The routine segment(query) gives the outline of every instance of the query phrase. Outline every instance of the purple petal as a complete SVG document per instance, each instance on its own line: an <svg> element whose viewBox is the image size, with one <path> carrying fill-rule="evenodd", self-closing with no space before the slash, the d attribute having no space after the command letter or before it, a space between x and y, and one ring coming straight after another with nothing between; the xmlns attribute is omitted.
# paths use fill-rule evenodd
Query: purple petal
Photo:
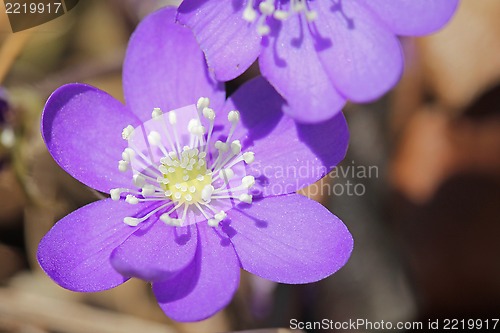
<svg viewBox="0 0 500 333"><path fill-rule="evenodd" d="M174 22L175 14L175 8L165 8L150 15L141 22L132 36L129 43L123 69L123 81L125 98L130 108L143 121L151 119L152 109L159 106L164 112L196 103L200 97L209 97L214 107L222 105L225 98L223 85L214 81L210 76L202 53L191 31Z"/></svg>
<svg viewBox="0 0 500 333"><path fill-rule="evenodd" d="M122 201L115 202L110 199L104 199L90 204L71 213L56 223L40 242L37 255L40 266L56 283L67 289L83 292L95 292L112 288L128 280L116 271L115 271L110 262L109 257L114 248L124 242L136 229L126 225L122 222L124 217L136 215L145 205L132 206Z"/></svg>
<svg viewBox="0 0 500 333"><path fill-rule="evenodd" d="M403 60L401 48L399 42L392 32L387 29L370 11L355 1L345 1L334 3L327 1L314 1L314 8L320 14L314 24L320 36L315 37L321 46L318 54L328 75L338 90L349 99L355 102L368 102L378 98L394 86L400 78L403 66Z"/></svg>
<svg viewBox="0 0 500 333"><path fill-rule="evenodd" d="M178 321L196 321L208 318L226 306L231 300L239 284L240 266L233 248L228 240L219 234L220 230L209 227L205 224L197 224L199 232L199 240L197 252L193 261L186 269L170 280L153 284L153 291L162 310L171 318Z"/></svg>
<svg viewBox="0 0 500 333"><path fill-rule="evenodd" d="M224 118L226 113L230 110L235 109L240 111L243 126L234 136L240 139L245 151L254 151L256 161L247 167L247 174L252 175L256 178L256 188L260 190L264 196L292 193L299 189L311 184L323 177L344 158L348 145L349 133L344 116L340 113L328 121L314 125L296 124L290 117L283 115L281 111L284 106L284 101L264 79L260 77L245 83L227 102L223 114L216 117Z"/></svg>
<svg viewBox="0 0 500 333"><path fill-rule="evenodd" d="M332 274L341 268L347 261L353 249L353 239L347 228L339 219L318 203L300 195L295 194L283 196L268 198L255 202L246 209L236 208L227 213L231 223L222 227L230 237L241 263L243 269L264 278L278 282L293 284L315 282Z"/></svg>
<svg viewBox="0 0 500 333"><path fill-rule="evenodd" d="M87 185L103 192L107 192L112 188L120 187L130 183L130 175L118 172L118 162L121 158L122 151L127 147L127 142L122 139L122 130L129 124L133 125L138 123L138 119L132 114L118 101L106 93L96 88L81 84L70 84L61 87L50 96L43 111L41 125L42 134L49 151L58 164L67 172L75 178Z"/></svg>
<svg viewBox="0 0 500 333"><path fill-rule="evenodd" d="M217 79L223 81L227 81L235 78L244 72L257 58L261 49L261 38L258 34L255 25L247 22L243 19L243 13L244 7L242 1L212 0L208 1L198 0L184 0L178 10L178 20L192 29L206 57L209 68L214 72Z"/></svg>
<svg viewBox="0 0 500 333"><path fill-rule="evenodd" d="M284 108L284 112L300 122L314 123L326 120L337 114L345 104L345 98L339 94L327 75L317 53L313 38L302 16L295 16L281 23L272 21L272 35L265 40L263 52L259 60L260 68L262 73L276 89L287 101L290 107Z"/></svg>
<svg viewBox="0 0 500 333"><path fill-rule="evenodd" d="M396 1L392 0L379 0L375 1L369 0L361 0L361 3L366 6L383 22L390 28L393 33L400 35L416 36L428 34L436 31L443 27L452 17L458 5L458 0L400 0Z"/></svg>
<svg viewBox="0 0 500 333"><path fill-rule="evenodd" d="M157 221L151 225L137 231L122 244L117 247L111 254L111 263L116 270L125 276L136 277L148 281L154 281L165 280L185 267L192 261L195 254L197 242L197 232L195 226L181 227L177 228L166 225L160 221Z"/></svg>

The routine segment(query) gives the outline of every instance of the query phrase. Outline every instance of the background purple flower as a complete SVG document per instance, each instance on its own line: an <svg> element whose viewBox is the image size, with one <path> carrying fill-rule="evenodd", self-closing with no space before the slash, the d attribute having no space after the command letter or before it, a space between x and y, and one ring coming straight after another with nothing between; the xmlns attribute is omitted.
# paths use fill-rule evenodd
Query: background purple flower
<svg viewBox="0 0 500 333"><path fill-rule="evenodd" d="M89 292L112 288L135 276L151 282L158 302L167 315L179 321L201 320L210 316L228 304L239 284L239 267L262 277L283 283L304 283L316 281L333 273L345 264L352 250L352 237L343 223L320 204L294 193L299 189L321 178L345 156L349 134L342 114L316 126L298 125L281 113L285 102L264 79L257 78L244 85L226 102L221 84L212 80L206 68L203 57L190 31L174 23L174 9L164 9L149 16L140 24L130 41L123 69L124 94L127 102L126 107L102 90L83 84L65 85L54 92L47 102L42 119L42 133L48 149L58 164L72 176L94 189L107 193L117 188L142 188L132 182L132 173L118 171L118 161L128 144L122 138L122 131L129 125L144 129L153 109L172 110L192 104L202 96L208 97L217 113L215 134L227 135L228 127L223 123L233 109L240 110L240 126L234 133L234 139L240 140L242 152L253 151L257 161L247 167L247 174L255 178L258 195L252 203L234 206L218 226L213 227L204 222L178 227L167 225L160 220L162 210L155 213L160 204L156 201L142 201L134 205L123 197L102 200L83 207L60 220L40 242L38 260L45 272L60 285L70 290ZM140 218L153 213L135 228L125 224L126 218ZM282 171L307 167L308 173L297 177L296 173Z"/></svg>
<svg viewBox="0 0 500 333"><path fill-rule="evenodd" d="M301 122L319 122L332 117L343 107L346 101L365 102L377 99L395 85L401 74L403 63L401 48L396 35L409 36L419 36L436 31L448 21L456 9L458 0L385 0L378 1L364 0L353 1L333 0L289 0L241 0L237 1L213 0L184 0L179 9L178 20L192 29L206 57L209 67L219 80L230 80L243 73L259 56L259 65L262 73L291 106L284 111Z"/></svg>

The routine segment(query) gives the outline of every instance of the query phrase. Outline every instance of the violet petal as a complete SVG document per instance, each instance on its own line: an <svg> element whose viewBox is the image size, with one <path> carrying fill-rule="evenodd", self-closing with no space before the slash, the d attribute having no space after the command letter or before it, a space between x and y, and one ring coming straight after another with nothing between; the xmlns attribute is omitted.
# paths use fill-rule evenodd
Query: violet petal
<svg viewBox="0 0 500 333"><path fill-rule="evenodd" d="M108 94L94 87L82 84L69 84L58 88L49 98L42 113L41 130L42 134L49 151L57 163L72 176L86 185L103 192L109 192L110 189L124 186L130 184L131 178L129 174L119 172L118 165L122 152L127 146L127 142L122 139L122 130L128 125L134 125L138 123L138 119L132 114L118 101Z"/></svg>
<svg viewBox="0 0 500 333"><path fill-rule="evenodd" d="M160 108L165 112L196 103L200 97L209 97L214 108L221 106L225 98L224 84L215 82L208 72L203 54L190 30L174 22L175 16L175 9L170 7L158 11L146 17L139 25L130 39L123 67L123 81L125 98L130 109L143 121L150 120L153 108Z"/></svg>
<svg viewBox="0 0 500 333"><path fill-rule="evenodd" d="M249 23L243 19L244 4L240 1L214 0L207 1L199 0L184 0L178 10L178 18L180 22L191 28L206 56L209 68L214 72L217 79L223 81L231 80L242 74L257 58L261 49L261 38L257 32L255 24Z"/></svg>
<svg viewBox="0 0 500 333"><path fill-rule="evenodd" d="M315 282L332 274L341 268L347 261L353 249L353 239L345 225L335 216L319 203L297 194L267 198L253 203L245 208L235 208L228 212L230 224L223 227L230 237L241 263L243 269L261 277L278 282L293 284Z"/></svg>
<svg viewBox="0 0 500 333"><path fill-rule="evenodd" d="M193 259L195 254L197 243L197 234L196 227L192 225L185 227L171 227L158 220L147 227L138 230L123 243L114 250L111 255L111 263L116 270L125 276L136 277L148 281L159 281L168 279L174 274L186 267Z"/></svg>
<svg viewBox="0 0 500 333"><path fill-rule="evenodd" d="M55 224L51 230L43 237L39 245L37 256L40 266L55 282L67 289L82 292L95 292L112 288L128 280L117 272L112 266L109 259L111 252L137 230L123 223L123 218L127 216L133 216L143 209L143 205L132 206L122 201L114 202L110 198L92 203L77 210L68 215Z"/></svg>
<svg viewBox="0 0 500 333"><path fill-rule="evenodd" d="M193 261L188 267L172 279L162 282L153 283L153 291L162 310L171 318L177 321L196 321L208 318L226 306L231 300L239 284L240 268L238 259L231 244L226 238L222 237L220 229L215 229L204 224L198 224L199 240L197 252Z"/></svg>

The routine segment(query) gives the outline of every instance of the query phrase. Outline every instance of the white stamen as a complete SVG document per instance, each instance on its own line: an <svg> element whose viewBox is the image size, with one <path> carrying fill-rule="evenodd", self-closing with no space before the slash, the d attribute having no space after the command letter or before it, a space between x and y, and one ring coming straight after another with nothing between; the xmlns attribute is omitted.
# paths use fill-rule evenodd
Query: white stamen
<svg viewBox="0 0 500 333"><path fill-rule="evenodd" d="M166 224L172 226L181 226L181 220L176 218L171 218L167 213L160 215L160 220Z"/></svg>
<svg viewBox="0 0 500 333"><path fill-rule="evenodd" d="M127 171L129 166L129 162L122 160L120 160L118 164L118 167L119 171L124 172L126 172Z"/></svg>
<svg viewBox="0 0 500 333"><path fill-rule="evenodd" d="M234 155L238 155L241 151L242 147L241 142L238 140L234 140L231 144L231 148L232 152Z"/></svg>
<svg viewBox="0 0 500 333"><path fill-rule="evenodd" d="M227 215L224 211L220 211L220 212L214 215L215 218L220 221L224 220L227 216Z"/></svg>
<svg viewBox="0 0 500 333"><path fill-rule="evenodd" d="M205 97L200 97L198 100L197 104L197 108L199 111L203 111L204 109L209 107L210 102L209 98Z"/></svg>
<svg viewBox="0 0 500 333"><path fill-rule="evenodd" d="M259 5L259 9L263 15L269 16L272 15L275 10L274 1L272 0L270 1L265 1L260 3Z"/></svg>
<svg viewBox="0 0 500 333"><path fill-rule="evenodd" d="M206 107L202 110L204 117L209 120L211 120L211 121L215 119L215 113L213 109Z"/></svg>
<svg viewBox="0 0 500 333"><path fill-rule="evenodd" d="M122 134L122 138L125 140L129 140L131 137L134 131L134 127L131 126L133 125L129 125L123 129Z"/></svg>
<svg viewBox="0 0 500 333"><path fill-rule="evenodd" d="M123 221L126 224L130 226L135 227L140 223L143 222L140 219L131 217L125 217Z"/></svg>
<svg viewBox="0 0 500 333"><path fill-rule="evenodd" d="M126 147L122 153L122 159L125 161L130 162L135 156L135 151L132 149L128 147L127 148Z"/></svg>
<svg viewBox="0 0 500 333"><path fill-rule="evenodd" d="M288 12L281 10L276 10L273 14L274 18L278 20L283 21L287 19L288 19L289 15Z"/></svg>
<svg viewBox="0 0 500 333"><path fill-rule="evenodd" d="M133 179L134 185L140 188L142 188L145 184L146 180L144 176L141 174L135 174L134 176L133 174Z"/></svg>
<svg viewBox="0 0 500 333"><path fill-rule="evenodd" d="M121 190L120 188L110 189L110 195L112 200L117 201L120 199L121 194Z"/></svg>
<svg viewBox="0 0 500 333"><path fill-rule="evenodd" d="M172 125L175 125L177 122L177 117L175 111L170 111L168 114L169 123Z"/></svg>
<svg viewBox="0 0 500 333"><path fill-rule="evenodd" d="M134 205L139 203L139 199L133 195L130 194L126 196L126 200L125 201L130 204Z"/></svg>
<svg viewBox="0 0 500 333"><path fill-rule="evenodd" d="M243 154L243 158L246 164L250 164L254 162L255 158L255 154L252 152L246 152Z"/></svg>
<svg viewBox="0 0 500 333"><path fill-rule="evenodd" d="M228 150L228 145L225 143L219 140L215 142L215 148L221 151L222 152L227 152Z"/></svg>
<svg viewBox="0 0 500 333"><path fill-rule="evenodd" d="M155 146L159 146L161 143L161 135L156 131L151 131L149 135L148 136L148 141L151 145Z"/></svg>
<svg viewBox="0 0 500 333"><path fill-rule="evenodd" d="M233 124L238 122L240 119L240 113L237 111L230 111L228 114L228 121L229 121Z"/></svg>
<svg viewBox="0 0 500 333"><path fill-rule="evenodd" d="M245 8L243 14L243 19L250 23L255 21L256 17L257 17L257 13L253 7L253 0L248 0Z"/></svg>
<svg viewBox="0 0 500 333"><path fill-rule="evenodd" d="M234 171L232 169L228 168L227 168L219 171L219 178L221 178L226 181L232 179L234 176Z"/></svg>
<svg viewBox="0 0 500 333"><path fill-rule="evenodd" d="M241 194L238 198L238 200L245 203L250 204L252 203L252 195L251 195L244 193L245 194Z"/></svg>
<svg viewBox="0 0 500 333"><path fill-rule="evenodd" d="M206 185L203 189L201 193L201 198L206 202L210 202L211 198L212 195L215 189L214 188L212 185Z"/></svg>
<svg viewBox="0 0 500 333"><path fill-rule="evenodd" d="M155 120L159 120L157 121L161 120L163 113L160 108L154 108L152 112L152 118Z"/></svg>
<svg viewBox="0 0 500 333"><path fill-rule="evenodd" d="M143 197L145 197L153 195L155 192L155 188L154 186L150 184L146 184L142 189L141 193Z"/></svg>
<svg viewBox="0 0 500 333"><path fill-rule="evenodd" d="M251 188L255 183L255 178L252 176L246 176L242 178L242 185L248 188Z"/></svg>
<svg viewBox="0 0 500 333"><path fill-rule="evenodd" d="M312 11L308 11L304 14L306 15L306 19L310 22L312 22L316 20L318 15L316 11L310 10Z"/></svg>

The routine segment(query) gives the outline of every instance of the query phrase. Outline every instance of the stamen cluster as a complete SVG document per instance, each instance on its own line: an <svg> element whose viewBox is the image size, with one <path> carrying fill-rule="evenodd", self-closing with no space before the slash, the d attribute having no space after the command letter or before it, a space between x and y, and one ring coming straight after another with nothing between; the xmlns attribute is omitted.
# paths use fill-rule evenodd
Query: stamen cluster
<svg viewBox="0 0 500 333"><path fill-rule="evenodd" d="M134 128L130 125L123 130L122 137L128 141L128 147L122 152L122 158L118 163L118 169L122 172L132 171L133 182L137 189L117 188L110 190L111 199L118 200L124 198L127 203L134 205L143 202L159 202L158 206L142 217L126 217L123 222L133 227L145 221L154 214L161 214L159 219L170 226L181 226L206 220L210 226L215 227L226 218L226 210L236 203L240 202L252 204L252 196L248 191L255 183L254 176L246 176L244 165L254 162L254 152L243 152L240 140L231 140L240 119L239 111L229 111L227 119L231 125L226 140L211 142L214 129L215 111L209 107L209 98L200 98L196 106L191 106L165 113L159 108L152 109L152 120L142 124L147 132L147 139L137 134L142 132L142 127ZM178 112L188 112L196 107L196 115L186 123L178 123ZM202 123L202 119L208 121L208 131ZM179 128L184 124L186 128Z"/></svg>
<svg viewBox="0 0 500 333"><path fill-rule="evenodd" d="M297 14L304 14L309 23L317 19L317 12L308 8L307 1L305 0L290 0L290 2L288 10L283 10L282 7L281 0L265 0L260 2L257 7L258 11L255 8L254 0L247 0L246 6L243 12L243 18L247 21L252 23L257 20L257 32L262 36L270 34L270 28L266 21L268 17L273 17L278 20L283 21ZM257 19L257 17L260 12L260 15Z"/></svg>

